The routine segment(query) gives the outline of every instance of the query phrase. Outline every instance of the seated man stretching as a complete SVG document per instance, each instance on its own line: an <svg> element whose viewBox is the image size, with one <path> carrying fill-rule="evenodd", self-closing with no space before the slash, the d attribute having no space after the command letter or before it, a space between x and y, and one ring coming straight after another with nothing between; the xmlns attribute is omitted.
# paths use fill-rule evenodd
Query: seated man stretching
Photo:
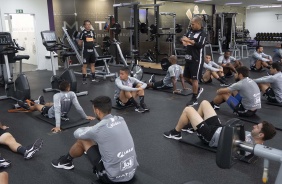
<svg viewBox="0 0 282 184"><path fill-rule="evenodd" d="M169 63L170 61L171 65L168 69L166 75L163 80L155 82L155 75L153 74L150 79L149 82L148 84L147 82L147 88L160 89L168 89L173 88L173 93L177 93L181 92L176 88L176 85L177 81L180 77L183 90L189 89L185 87L185 86L183 74L183 70L181 66L177 64L177 58L175 55L171 55L169 58Z"/></svg>
<svg viewBox="0 0 282 184"><path fill-rule="evenodd" d="M266 97L269 102L276 103L282 103L282 74L281 72L282 68L282 64L277 62L276 62L271 65L269 73L271 74L271 75L259 78L254 80L258 85L260 89L263 93L263 96L267 96Z"/></svg>
<svg viewBox="0 0 282 184"><path fill-rule="evenodd" d="M231 57L231 52L228 50L224 52L224 55L220 56L218 59L218 64L223 67L223 71L226 76L231 76L233 71L235 73L237 72L236 69L237 68L241 66L243 66L242 62L238 60L232 56Z"/></svg>
<svg viewBox="0 0 282 184"><path fill-rule="evenodd" d="M122 67L119 72L120 76L119 77L115 79L116 91L115 89L114 99L115 99L118 106L122 106L123 107L133 104L135 107L135 111L138 112L142 113L146 111L149 111L149 109L144 102L144 90L147 86L147 84L133 77L130 77L130 71L128 67ZM137 103L135 99L139 95L140 105Z"/></svg>
<svg viewBox="0 0 282 184"><path fill-rule="evenodd" d="M70 91L70 83L66 81L62 81L59 86L60 92L61 93L56 93L53 97L53 103L45 103L43 97L39 98L40 104L36 104L32 106L30 106L20 101L17 103L22 107L32 111L40 111L42 115L47 117L50 118L55 118L56 123L56 127L52 128L51 131L56 132L58 132L62 130L60 129L61 123L61 118L64 119L68 119L67 115L70 110L72 105L74 105L77 111L78 111L82 118L84 118L88 120L94 120L95 118L91 116L87 116L82 108L78 102L76 94L74 92Z"/></svg>
<svg viewBox="0 0 282 184"><path fill-rule="evenodd" d="M249 70L247 67L243 66L237 69L238 74L237 72L235 75L235 80L239 82L237 82L226 88L222 88L217 90L217 95L210 104L215 108L213 109L219 109L219 105L224 102L228 102L227 103L234 111L234 112L240 116L245 116L247 117L252 116L256 113L257 109L261 109L261 102L260 91L257 85L253 80L249 78Z"/></svg>
<svg viewBox="0 0 282 184"><path fill-rule="evenodd" d="M213 61L211 61L211 57L210 55L206 55L205 57L205 61L203 67L206 69L204 73L202 78L202 82L207 83L211 83L213 78L217 79L221 84L219 85L224 86L230 86L226 83L223 71L223 68L217 64Z"/></svg>
<svg viewBox="0 0 282 184"><path fill-rule="evenodd" d="M272 64L272 58L271 56L264 53L263 52L263 48L262 46L258 46L257 45L256 50L251 57L250 64L250 69L254 71L257 71L262 70L263 67L267 68L271 68L268 66Z"/></svg>
<svg viewBox="0 0 282 184"><path fill-rule="evenodd" d="M31 159L35 153L39 151L41 148L43 144L43 140L41 139L37 139L33 144L26 146L27 147L21 145L21 144L16 141L12 134L7 131L8 127L4 125L0 122L0 144L8 146L12 151L20 154L23 155L24 159ZM10 164L10 162L2 158L0 160L0 167L8 167Z"/></svg>
<svg viewBox="0 0 282 184"><path fill-rule="evenodd" d="M217 147L222 128L222 125L216 113L212 107L209 102L204 100L200 105L197 112L193 107L187 107L184 109L176 126L173 130L163 133L166 138L176 139L177 140L182 139L181 131L185 126L190 125L196 131L198 136L203 142L211 147ZM270 123L264 121L260 123L255 125L254 125L251 132L246 131L245 138L245 142L252 144L263 144L267 140L272 139L276 135L276 131L274 126Z"/></svg>
<svg viewBox="0 0 282 184"><path fill-rule="evenodd" d="M111 111L112 103L110 98L106 96L100 96L92 100L94 112L97 119L101 121L94 126L78 128L74 133L74 136L77 140L66 155L52 161L52 165L56 168L70 169L74 168L73 159L84 155L85 151L89 159L98 178L104 183L125 182L131 180L135 173L138 164L133 140L124 118L111 115Z"/></svg>

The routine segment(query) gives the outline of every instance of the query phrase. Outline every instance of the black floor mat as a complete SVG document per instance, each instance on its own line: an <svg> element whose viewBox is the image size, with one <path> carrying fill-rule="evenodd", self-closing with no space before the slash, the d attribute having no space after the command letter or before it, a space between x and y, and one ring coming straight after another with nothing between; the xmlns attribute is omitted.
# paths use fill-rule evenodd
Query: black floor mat
<svg viewBox="0 0 282 184"><path fill-rule="evenodd" d="M149 74L162 75L166 75L166 71L159 69L147 68L143 68L143 72Z"/></svg>

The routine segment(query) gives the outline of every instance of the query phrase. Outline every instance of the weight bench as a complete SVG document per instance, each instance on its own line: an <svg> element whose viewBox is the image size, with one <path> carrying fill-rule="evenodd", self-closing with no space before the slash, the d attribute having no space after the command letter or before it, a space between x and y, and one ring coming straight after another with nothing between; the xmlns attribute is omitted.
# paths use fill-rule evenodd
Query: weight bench
<svg viewBox="0 0 282 184"><path fill-rule="evenodd" d="M61 120L61 129L64 130L78 126L79 126L90 123L90 121L76 116L72 116L71 115L70 120L67 121ZM37 116L35 117L39 119L54 126L56 126L55 119L56 118L49 118L44 116L40 114L36 115ZM70 112L69 114L71 114Z"/></svg>
<svg viewBox="0 0 282 184"><path fill-rule="evenodd" d="M282 103L278 103L268 102L267 100L266 104L271 105L282 107Z"/></svg>
<svg viewBox="0 0 282 184"><path fill-rule="evenodd" d="M194 146L198 148L204 149L215 153L217 152L217 148L213 147L208 146L210 145L205 144L198 138L197 133L192 133L194 134L188 134L188 135L183 137L183 138L179 140L179 142L188 144L192 146ZM254 154L250 154L250 155L240 158L240 162L241 161L251 164L251 163L255 163L258 159L258 157L253 155Z"/></svg>
<svg viewBox="0 0 282 184"><path fill-rule="evenodd" d="M160 91L174 94L179 95L185 96L192 95L192 90L188 89L190 90L181 90L181 93L173 93L173 89L172 88L169 88L165 89L153 89L156 91Z"/></svg>

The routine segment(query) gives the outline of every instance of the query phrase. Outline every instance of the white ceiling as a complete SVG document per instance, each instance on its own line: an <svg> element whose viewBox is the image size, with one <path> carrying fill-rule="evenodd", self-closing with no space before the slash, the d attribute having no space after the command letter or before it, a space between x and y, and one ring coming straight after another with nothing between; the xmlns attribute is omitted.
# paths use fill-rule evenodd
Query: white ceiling
<svg viewBox="0 0 282 184"><path fill-rule="evenodd" d="M238 5L227 5L230 6L241 6L246 7L252 5L264 5L268 6L275 5L282 5L282 0L248 0L214 0L210 1L200 0L164 0L167 1L171 1L193 3L211 4L220 5L225 5L227 3L235 3L242 2L242 4ZM201 2L196 2L198 1L203 1ZM282 9L281 7L281 11L282 13Z"/></svg>

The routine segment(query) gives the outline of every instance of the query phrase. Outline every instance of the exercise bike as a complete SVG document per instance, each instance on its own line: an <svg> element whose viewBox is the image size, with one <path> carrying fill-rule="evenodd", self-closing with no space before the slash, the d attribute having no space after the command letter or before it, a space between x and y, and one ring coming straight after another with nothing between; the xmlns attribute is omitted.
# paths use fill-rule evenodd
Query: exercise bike
<svg viewBox="0 0 282 184"><path fill-rule="evenodd" d="M128 64L122 53L120 45L121 43L114 38L112 44L115 44L117 48L119 54L123 63L126 67L129 67L131 72L131 76L139 80L142 80L143 76L143 68L139 65L138 61L139 51L137 50L132 50L133 59L131 61L129 66Z"/></svg>
<svg viewBox="0 0 282 184"><path fill-rule="evenodd" d="M50 80L51 84L51 88L47 88L43 89L43 92L49 92L53 91L57 92L61 90L59 90L59 86L60 82L64 81L68 81L70 84L70 90L76 93L77 96L88 95L88 91L84 91L80 92L77 91L77 81L73 70L71 69L66 69L60 76L56 75L56 70L54 66L54 60L53 62L54 55L54 51L64 50L64 51L59 54L63 57L61 58L66 58L70 56L75 56L76 54L75 52L71 52L65 51L66 49L69 50L70 48L62 43L62 42L58 37L59 42L57 41L57 37L54 31L42 31L41 34L43 44L50 53L50 57L53 74L53 75Z"/></svg>
<svg viewBox="0 0 282 184"><path fill-rule="evenodd" d="M17 44L15 40L12 40L11 34L7 32L0 32L0 76L5 87L5 91L6 95L2 96L0 96L0 100L11 99L16 101L30 99L30 88L29 83L25 74L22 73L22 60L24 59L28 60L29 59L29 55L15 55L19 51L23 51L26 49L22 47L21 47ZM11 64L15 63L16 61L20 61L20 72L17 77L15 81L13 81L13 68Z"/></svg>

